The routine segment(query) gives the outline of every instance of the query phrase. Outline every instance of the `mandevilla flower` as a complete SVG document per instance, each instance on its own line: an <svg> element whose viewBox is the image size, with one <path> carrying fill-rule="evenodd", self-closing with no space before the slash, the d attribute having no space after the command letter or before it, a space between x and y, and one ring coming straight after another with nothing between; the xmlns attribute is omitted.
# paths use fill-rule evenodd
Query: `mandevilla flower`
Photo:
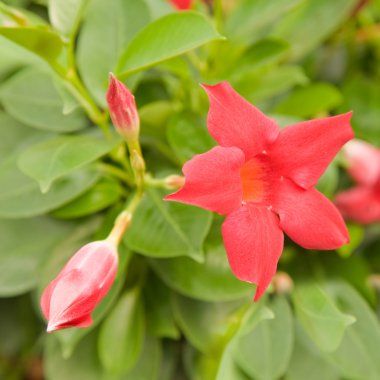
<svg viewBox="0 0 380 380"><path fill-rule="evenodd" d="M139 132L140 121L134 97L128 88L111 73L110 74L110 82L107 94L107 100L112 121L117 131L127 142L137 140Z"/></svg>
<svg viewBox="0 0 380 380"><path fill-rule="evenodd" d="M210 110L208 116L208 128L210 133L220 145L207 152L196 156L184 165L185 185L178 191L164 199L195 205L227 216L222 227L222 234L230 265L238 279L257 284L255 301L261 297L275 273L283 248L284 232L299 245L309 249L335 249L349 241L348 233L342 217L332 202L313 187L343 144L354 136L349 124L351 113L332 117L302 122L280 130L274 121L263 114L233 90L227 82L213 86L202 85L210 98Z"/></svg>
<svg viewBox="0 0 380 380"><path fill-rule="evenodd" d="M380 221L380 150L369 144L363 141L357 140L353 140L346 145L343 151L348 163L348 173L357 181L358 185L348 190L342 192L337 195L335 203L345 218L361 223L368 223Z"/></svg>
<svg viewBox="0 0 380 380"><path fill-rule="evenodd" d="M45 290L41 298L41 309L48 322L47 332L53 332L53 331L70 327L89 327L92 323L91 314L95 307L104 297L111 287L116 275L118 263L118 256L115 243L111 241L105 240L90 243L81 248L69 261L63 269L58 275L48 286Z"/></svg>

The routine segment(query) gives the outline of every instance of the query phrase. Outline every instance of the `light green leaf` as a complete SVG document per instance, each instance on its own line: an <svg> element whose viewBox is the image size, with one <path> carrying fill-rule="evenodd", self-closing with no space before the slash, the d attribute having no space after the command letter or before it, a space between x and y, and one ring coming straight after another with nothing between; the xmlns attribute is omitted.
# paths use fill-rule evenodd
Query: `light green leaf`
<svg viewBox="0 0 380 380"><path fill-rule="evenodd" d="M106 106L105 94L108 84L108 72L114 71L116 63L121 53L132 39L150 20L150 15L149 10L144 0L92 0L90 4L81 29L78 40L78 65L81 76L94 97L102 106Z"/></svg>
<svg viewBox="0 0 380 380"><path fill-rule="evenodd" d="M233 351L234 349L232 345L228 345L225 351L224 351L220 366L218 370L216 380L252 380L239 368L234 359Z"/></svg>
<svg viewBox="0 0 380 380"><path fill-rule="evenodd" d="M196 48L208 42L222 38L216 31L210 22L203 15L191 11L187 12L178 12L164 16L150 24L137 35L131 42L120 58L117 67L117 71L121 76L129 75L135 72L146 69L156 64L168 59L179 55Z"/></svg>
<svg viewBox="0 0 380 380"><path fill-rule="evenodd" d="M295 343L294 348L290 362L289 367L285 376L285 380L304 380L306 379L311 380L340 380L340 377L332 365L324 358L322 353L318 350L299 324L295 322Z"/></svg>
<svg viewBox="0 0 380 380"><path fill-rule="evenodd" d="M0 220L0 293L1 297L15 296L26 292L32 289L36 285L40 275L40 268L44 260L49 254L52 247L70 231L70 225L66 223L60 222L47 217L41 217L32 219L20 220Z"/></svg>
<svg viewBox="0 0 380 380"><path fill-rule="evenodd" d="M352 315L357 319L356 323L348 328L341 344L337 350L326 357L338 370L342 377L363 380L376 380L380 378L380 365L378 353L378 347L380 347L380 324L375 314L357 292L347 283L339 282L331 285L327 290L336 300L343 311Z"/></svg>
<svg viewBox="0 0 380 380"><path fill-rule="evenodd" d="M51 23L56 30L69 38L73 32L77 29L80 22L81 17L87 4L89 0L49 0L48 6L49 16Z"/></svg>
<svg viewBox="0 0 380 380"><path fill-rule="evenodd" d="M110 206L119 200L123 193L123 189L119 183L119 182L109 178L103 178L98 182L89 190L71 202L58 209L57 209L52 212L52 216L63 219L77 218L93 214Z"/></svg>
<svg viewBox="0 0 380 380"><path fill-rule="evenodd" d="M175 323L170 300L171 300L171 290L153 273L149 273L149 281L146 282L144 286L144 294L147 323L148 330L155 336L160 337L164 337L174 339L178 339L180 335L179 331Z"/></svg>
<svg viewBox="0 0 380 380"><path fill-rule="evenodd" d="M237 280L231 271L221 239L220 223L214 223L205 244L205 262L199 263L189 258L183 257L169 259L149 260L150 264L159 276L169 287L186 296L201 300L214 302L219 301L228 301L248 296L254 292L254 287L250 284Z"/></svg>
<svg viewBox="0 0 380 380"><path fill-rule="evenodd" d="M293 293L293 298L296 314L303 327L315 344L322 350L328 352L333 352L338 348L348 327L355 322L355 318L340 311L334 301L321 286L313 282L305 282L297 284Z"/></svg>
<svg viewBox="0 0 380 380"><path fill-rule="evenodd" d="M316 188L325 195L330 198L331 198L335 195L339 182L339 170L337 164L333 161L327 168L323 174L320 178L317 184Z"/></svg>
<svg viewBox="0 0 380 380"><path fill-rule="evenodd" d="M285 15L279 22L275 24L273 34L281 38L286 40L291 44L292 56L295 59L299 58L311 51L319 44L336 30L352 13L357 4L357 0L319 0L317 1L303 1L301 5L293 11Z"/></svg>
<svg viewBox="0 0 380 380"><path fill-rule="evenodd" d="M62 177L94 161L107 153L116 147L120 143L120 139L117 137L108 140L92 135L89 134L85 135L63 136L41 142L28 148L28 149L21 153L18 163L20 169L26 174L37 181L40 185L41 190L44 194L49 190L53 182Z"/></svg>
<svg viewBox="0 0 380 380"><path fill-rule="evenodd" d="M215 146L215 142L206 129L199 121L194 118L188 117L184 115L180 115L172 120L168 126L167 131L167 136L170 146L181 160L183 162L191 159L194 155L203 153Z"/></svg>
<svg viewBox="0 0 380 380"><path fill-rule="evenodd" d="M234 323L234 315L242 305L242 301L236 301L224 303L209 303L184 297L179 295L173 295L173 304L176 319L181 329L188 340L195 348L207 355L211 355L221 349L226 342L225 341L230 325Z"/></svg>
<svg viewBox="0 0 380 380"><path fill-rule="evenodd" d="M189 256L197 260L203 260L203 242L210 227L211 219L211 213L201 209L172 202L167 202L163 200L166 193L157 190L149 189L138 208L134 216L133 223L124 236L124 240L127 246L132 250L148 256L159 257Z"/></svg>
<svg viewBox="0 0 380 380"><path fill-rule="evenodd" d="M336 108L342 102L342 97L337 88L330 84L326 83L314 83L308 86L299 88L294 91L284 99L275 107L274 111L281 114L296 116L303 118L312 117L317 115L322 112Z"/></svg>
<svg viewBox="0 0 380 380"><path fill-rule="evenodd" d="M291 311L286 299L278 296L270 303L270 307L276 318L269 320L265 320L259 323L251 332L240 337L234 343L234 358L243 371L253 378L260 380L276 380L284 375L288 366L293 348L293 325Z"/></svg>
<svg viewBox="0 0 380 380"><path fill-rule="evenodd" d="M46 29L40 29L29 27L0 27L0 35L6 38L39 56L48 61L54 61L59 55L63 47L63 42L59 35Z"/></svg>
<svg viewBox="0 0 380 380"><path fill-rule="evenodd" d="M98 349L100 360L104 367L111 373L116 375L120 375L133 367L136 363L141 352L144 336L144 330L145 326L144 319L144 311L142 301L140 297L140 289L135 288L125 292L102 325L100 331L98 343Z"/></svg>
<svg viewBox="0 0 380 380"><path fill-rule="evenodd" d="M47 194L42 194L37 183L33 180L22 173L17 166L18 156L12 156L0 164L0 218L24 218L41 215L57 208L71 201L92 187L99 178L99 174L91 168L84 168L58 180Z"/></svg>
<svg viewBox="0 0 380 380"><path fill-rule="evenodd" d="M52 80L51 75L36 67L31 67L22 70L13 76L4 84L0 87L0 98L6 111L17 120L29 126L45 130L57 132L72 132L83 128L87 126L87 121L84 113L80 110L76 110L69 115L64 115L63 110L64 104Z"/></svg>

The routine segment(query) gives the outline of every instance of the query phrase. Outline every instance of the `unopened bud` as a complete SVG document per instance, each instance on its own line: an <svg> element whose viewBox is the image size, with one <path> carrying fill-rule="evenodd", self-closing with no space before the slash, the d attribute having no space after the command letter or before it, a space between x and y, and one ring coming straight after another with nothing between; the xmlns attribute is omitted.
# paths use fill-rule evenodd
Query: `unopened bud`
<svg viewBox="0 0 380 380"><path fill-rule="evenodd" d="M50 332L71 327L89 327L92 323L91 314L96 306L105 296L110 289L114 281L116 275L118 263L118 257L116 245L111 242L106 240L92 242L86 245L76 252L58 275L48 286L42 295L40 304L42 311L48 322L47 332Z"/></svg>
<svg viewBox="0 0 380 380"><path fill-rule="evenodd" d="M127 142L137 140L139 132L140 121L134 97L130 90L110 72L109 79L109 86L107 94L107 100L112 121L117 131Z"/></svg>
<svg viewBox="0 0 380 380"><path fill-rule="evenodd" d="M290 293L293 288L293 281L289 275L287 273L279 271L275 275L272 280L272 284L274 292L277 294L286 294Z"/></svg>
<svg viewBox="0 0 380 380"><path fill-rule="evenodd" d="M177 189L183 187L183 186L185 183L185 177L178 175L171 175L165 178L165 187L168 189Z"/></svg>

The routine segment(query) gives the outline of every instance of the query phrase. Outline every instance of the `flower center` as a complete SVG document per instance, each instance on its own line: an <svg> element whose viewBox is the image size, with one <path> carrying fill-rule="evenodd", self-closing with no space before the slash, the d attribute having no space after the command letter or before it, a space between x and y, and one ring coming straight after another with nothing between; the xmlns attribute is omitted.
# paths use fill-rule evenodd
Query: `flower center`
<svg viewBox="0 0 380 380"><path fill-rule="evenodd" d="M264 173L264 169L262 164L259 159L253 158L245 163L240 170L240 174L243 192L243 201L248 202L260 202L263 200L265 191Z"/></svg>

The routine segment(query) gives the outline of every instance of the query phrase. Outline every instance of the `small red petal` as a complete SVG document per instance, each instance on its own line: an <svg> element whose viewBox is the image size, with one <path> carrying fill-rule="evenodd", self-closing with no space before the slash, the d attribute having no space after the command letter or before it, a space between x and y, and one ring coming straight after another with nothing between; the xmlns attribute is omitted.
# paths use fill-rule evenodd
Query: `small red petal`
<svg viewBox="0 0 380 380"><path fill-rule="evenodd" d="M257 288L254 301L258 301L270 283L276 271L278 261L281 255L283 248L283 233L279 227L279 221L277 216L265 207L257 207L251 204L247 204L231 214L227 216L222 228L222 234L230 265L235 276L241 280L257 284Z"/></svg>

